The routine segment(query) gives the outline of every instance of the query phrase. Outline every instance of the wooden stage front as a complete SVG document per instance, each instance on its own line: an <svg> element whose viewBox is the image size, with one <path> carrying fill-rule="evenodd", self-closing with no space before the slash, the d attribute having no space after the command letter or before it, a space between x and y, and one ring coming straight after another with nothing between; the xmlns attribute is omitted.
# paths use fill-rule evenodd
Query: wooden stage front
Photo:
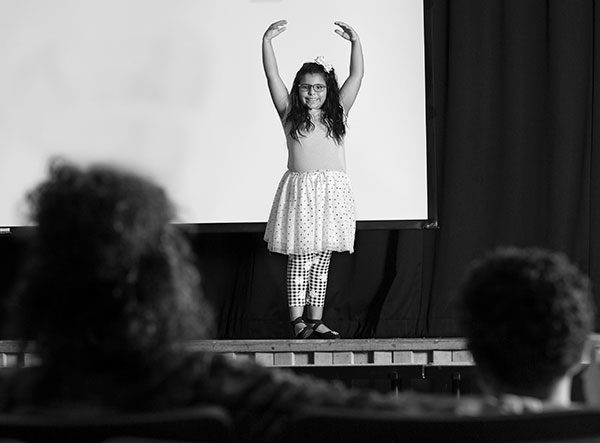
<svg viewBox="0 0 600 443"><path fill-rule="evenodd" d="M443 338L438 339L365 339L355 340L351 339L329 340L243 340L203 341L193 342L188 345L191 351L211 351L225 354L237 359L247 359L255 361L266 366L283 367L319 367L342 366L401 366L420 365L447 366L468 366L473 364L471 356L467 350L464 339L456 338Z"/></svg>
<svg viewBox="0 0 600 443"><path fill-rule="evenodd" d="M199 340L186 343L186 349L192 352L210 351L225 354L235 359L255 361L265 366L306 368L311 367L369 367L420 366L446 367L459 366L473 366L473 359L466 347L466 341L461 338L393 338L383 339L297 340ZM0 340L0 367L28 366L35 363L37 359L34 346L29 346L24 353L20 353L17 341ZM595 352L600 356L600 335L592 335L591 340Z"/></svg>
<svg viewBox="0 0 600 443"><path fill-rule="evenodd" d="M466 348L466 341L461 338L397 338L393 339L374 339L306 340L202 340L186 342L185 347L191 352L214 352L227 355L234 359L254 361L267 367L292 369L297 372L317 376L324 379L340 381L351 387L369 388L392 393L407 389L424 392L459 394L477 393L479 389L473 360L470 353ZM0 340L0 369L31 366L39 362L34 345L29 345L24 352L20 352L17 341ZM600 361L600 335L592 335L591 341L596 357L596 361ZM573 399L583 399L582 394L577 389ZM583 364L590 363L584 359Z"/></svg>
<svg viewBox="0 0 600 443"><path fill-rule="evenodd" d="M355 340L351 339L329 340L199 340L186 343L186 349L192 352L209 351L225 354L235 359L255 361L266 366L281 367L291 367L370 366L376 367L385 366L471 366L473 362L470 354L466 349L464 338L435 338L433 339L365 339ZM20 353L18 343L10 340L0 340L0 367L28 366L36 362L35 346L28 346L25 353Z"/></svg>

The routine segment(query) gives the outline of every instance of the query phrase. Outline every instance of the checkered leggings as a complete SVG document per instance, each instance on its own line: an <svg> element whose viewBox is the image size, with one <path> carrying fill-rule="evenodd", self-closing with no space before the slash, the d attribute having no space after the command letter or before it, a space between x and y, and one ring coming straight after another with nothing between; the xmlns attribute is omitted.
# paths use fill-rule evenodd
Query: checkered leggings
<svg viewBox="0 0 600 443"><path fill-rule="evenodd" d="M319 307L323 307L326 292L329 267L332 251L324 251L315 253L288 256L287 274L288 292L288 303L289 307L301 307L308 305Z"/></svg>

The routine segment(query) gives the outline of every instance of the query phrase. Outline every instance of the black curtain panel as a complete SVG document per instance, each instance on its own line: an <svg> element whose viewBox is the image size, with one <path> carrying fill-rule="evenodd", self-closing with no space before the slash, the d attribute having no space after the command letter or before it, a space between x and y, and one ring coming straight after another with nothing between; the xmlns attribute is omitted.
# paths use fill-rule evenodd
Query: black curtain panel
<svg viewBox="0 0 600 443"><path fill-rule="evenodd" d="M549 1L492 0L476 1L449 0L430 2L436 116L434 120L438 165L440 231L425 253L433 258L430 273L431 287L428 299L427 336L459 334L450 309L460 276L469 261L497 245L539 246L563 251L596 281L600 281L599 254L600 213L598 209L599 175L598 144L600 111L598 65L600 50L598 2L593 0Z"/></svg>
<svg viewBox="0 0 600 443"><path fill-rule="evenodd" d="M324 317L328 325L337 329L347 338L368 338L376 336L418 336L423 334L416 328L427 306L422 301L423 274L422 253L408 253L422 250L423 233L418 230L362 230L357 233L354 254L334 252L330 268ZM195 234L194 239L205 292L217 312L218 337L223 339L256 338L292 338L287 309L286 278L287 256L268 252L261 233L219 234Z"/></svg>

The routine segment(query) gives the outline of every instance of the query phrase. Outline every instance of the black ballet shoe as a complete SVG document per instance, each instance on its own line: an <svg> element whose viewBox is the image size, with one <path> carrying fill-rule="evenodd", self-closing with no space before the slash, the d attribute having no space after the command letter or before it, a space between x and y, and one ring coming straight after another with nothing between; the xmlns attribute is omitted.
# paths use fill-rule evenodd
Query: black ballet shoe
<svg viewBox="0 0 600 443"><path fill-rule="evenodd" d="M323 324L322 320L310 319L306 320L313 332L310 336L311 339L340 339L340 334L332 330L324 332L320 332L316 331L317 327L322 324Z"/></svg>
<svg viewBox="0 0 600 443"><path fill-rule="evenodd" d="M290 321L290 323L292 326L292 333L294 334L294 338L299 339L306 339L310 337L315 332L312 327L313 326L308 325L306 321L300 316L294 320ZM306 325L305 327L296 334L295 331L295 325L299 324L300 323L305 323Z"/></svg>

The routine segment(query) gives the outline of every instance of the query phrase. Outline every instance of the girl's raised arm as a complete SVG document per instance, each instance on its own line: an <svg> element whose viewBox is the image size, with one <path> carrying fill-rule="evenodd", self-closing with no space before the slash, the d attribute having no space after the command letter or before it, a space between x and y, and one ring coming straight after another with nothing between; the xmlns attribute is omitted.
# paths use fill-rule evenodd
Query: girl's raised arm
<svg viewBox="0 0 600 443"><path fill-rule="evenodd" d="M286 20L281 20L271 24L264 33L262 45L262 53L263 65L267 79L269 89L273 102L278 113L281 119L283 117L287 108L289 100L289 94L287 89L279 74L277 63L271 40L280 34L285 30Z"/></svg>
<svg viewBox="0 0 600 443"><path fill-rule="evenodd" d="M347 113L353 105L361 85L364 72L364 63L361 43L357 32L347 24L343 22L338 21L333 23L341 28L335 30L336 33L351 42L351 50L349 75L340 90L340 96L344 110Z"/></svg>

